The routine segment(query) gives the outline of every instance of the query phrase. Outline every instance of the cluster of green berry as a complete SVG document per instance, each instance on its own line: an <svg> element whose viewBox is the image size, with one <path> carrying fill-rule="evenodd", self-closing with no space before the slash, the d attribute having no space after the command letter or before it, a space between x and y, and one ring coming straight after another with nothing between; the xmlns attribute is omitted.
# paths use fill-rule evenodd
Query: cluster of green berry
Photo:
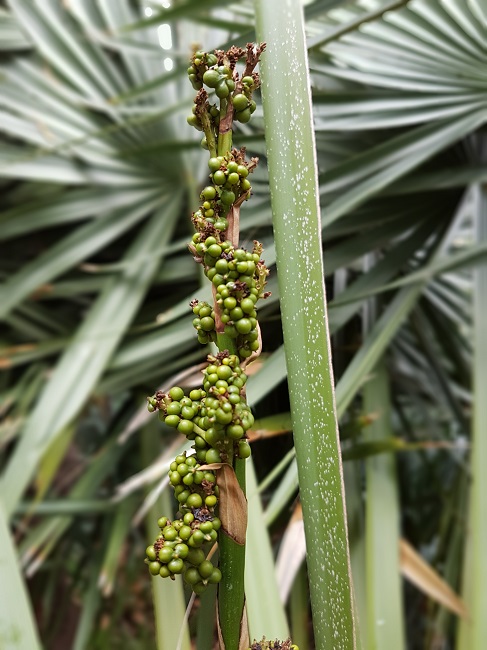
<svg viewBox="0 0 487 650"><path fill-rule="evenodd" d="M239 204L250 196L251 185L248 176L253 170L257 164L257 159L253 158L248 164L245 159L245 148L239 150L233 149L227 157L219 156L210 158L208 164L210 171L210 179L213 184L205 187L200 194L201 204L197 211L193 215L193 222L198 230L217 231L222 234L228 230L229 224L227 214L233 204Z"/></svg>
<svg viewBox="0 0 487 650"><path fill-rule="evenodd" d="M225 119L231 111L232 118L242 123L247 123L256 109L256 103L251 96L260 84L259 75L252 71L255 66L262 50L254 52L252 44L245 49L234 47L227 52L217 50L213 53L198 51L193 54L192 63L187 72L194 89L198 91L192 113L187 120L190 125L201 131L205 132L206 143L201 144L206 148L210 148L213 140L217 139L221 119ZM220 110L216 104L209 104L204 86L208 88L210 92L214 91L215 95L220 101ZM246 67L241 77L236 69L236 63L246 56Z"/></svg>
<svg viewBox="0 0 487 650"><path fill-rule="evenodd" d="M248 458L251 452L246 433L254 423L254 419L245 397L245 387L247 376L241 367L237 356L224 351L214 356L208 355L209 365L203 370L203 389L193 389L186 397L181 387L173 387L167 394L158 392L147 400L149 411L159 410L159 417L169 426L176 428L193 442L196 461L207 464L225 462L236 456L240 458Z"/></svg>
<svg viewBox="0 0 487 650"><path fill-rule="evenodd" d="M173 462L169 473L171 482L175 487L181 510L179 518L171 521L166 517L161 517L158 521L160 532L153 544L146 548L146 562L152 575L174 579L176 574L182 574L184 579L197 594L201 594L209 584L218 584L222 578L220 570L214 566L208 556L209 547L216 541L221 522L214 514L214 507L217 501L216 492L215 475L211 472L200 470L194 456L179 455ZM188 483L181 483L185 478ZM187 480L190 476L191 482Z"/></svg>
<svg viewBox="0 0 487 650"><path fill-rule="evenodd" d="M191 247L197 260L203 264L206 276L213 283L217 313L209 308L206 302L202 304L192 301L193 312L197 317L193 323L198 332L198 339L202 344L214 339L217 317L221 326L217 329L236 341L236 348L241 359L246 359L260 350L260 344L257 317L256 304L259 299L268 297L268 293L264 291L268 270L261 258L262 245L255 241L253 251L248 251L242 248L236 248L228 241L211 235L207 236L205 232L196 232L193 238Z"/></svg>

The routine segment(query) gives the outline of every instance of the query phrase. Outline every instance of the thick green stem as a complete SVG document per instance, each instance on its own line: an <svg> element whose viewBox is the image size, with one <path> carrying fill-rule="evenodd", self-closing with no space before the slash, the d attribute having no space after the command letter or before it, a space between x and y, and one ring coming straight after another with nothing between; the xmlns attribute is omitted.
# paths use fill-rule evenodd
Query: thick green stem
<svg viewBox="0 0 487 650"><path fill-rule="evenodd" d="M220 566L222 573L222 580L219 585L218 594L218 610L221 633L225 644L225 650L239 650L240 631L245 599L244 582L245 560L245 546L236 544L231 538L221 532L219 541L220 561ZM217 345L220 351L227 350L232 354L238 354L235 340L222 333L217 335ZM239 484L245 495L245 460L233 459L233 464Z"/></svg>
<svg viewBox="0 0 487 650"><path fill-rule="evenodd" d="M307 56L301 3L290 0L255 0L258 40L267 42L267 50L261 61L262 88L268 161L283 328L292 419L306 536L310 589L316 645L317 650L355 650L356 642L340 448L339 443L327 319L322 254L321 225Z"/></svg>

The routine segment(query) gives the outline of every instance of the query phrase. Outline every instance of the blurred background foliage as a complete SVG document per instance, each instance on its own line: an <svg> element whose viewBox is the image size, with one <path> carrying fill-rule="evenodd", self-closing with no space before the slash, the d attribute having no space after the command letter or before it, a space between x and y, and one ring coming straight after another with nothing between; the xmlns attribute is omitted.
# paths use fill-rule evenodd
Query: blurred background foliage
<svg viewBox="0 0 487 650"><path fill-rule="evenodd" d="M186 121L193 95L185 74L193 44L212 49L255 40L254 13L251 1L11 0L0 3L0 180L3 200L0 215L0 410L0 542L0 648L144 649L213 648L214 593L197 602L187 626L183 618L188 596L180 585L153 584L142 561L158 515L169 502L165 479L168 463L184 443L145 412L145 397L160 385L198 383L198 366L206 357L192 330L189 301L207 291L186 247L191 231L190 216L207 173L206 155ZM315 120L326 277L343 452L353 574L363 648L480 650L486 637L487 568L484 560L487 488L483 489L487 372L486 218L487 14L480 0L311 1L304 7ZM253 180L253 201L242 210L242 238L263 241L272 295L261 310L265 352L249 383L249 397L258 418L253 435L253 456L257 479L249 517L254 534L248 563L249 609L255 617L262 606L259 584L277 585L264 616L267 624L286 613L295 640L303 650L314 647L310 623L296 465L293 456L261 108L250 125L238 125L234 142L262 160ZM292 74L293 62L282 57L282 74Z"/></svg>

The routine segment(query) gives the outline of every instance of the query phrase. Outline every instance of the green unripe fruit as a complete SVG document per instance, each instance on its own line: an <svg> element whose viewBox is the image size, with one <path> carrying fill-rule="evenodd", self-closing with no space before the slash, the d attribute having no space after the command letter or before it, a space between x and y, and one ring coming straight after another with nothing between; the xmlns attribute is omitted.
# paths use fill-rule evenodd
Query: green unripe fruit
<svg viewBox="0 0 487 650"><path fill-rule="evenodd" d="M238 307L236 307L230 311L230 316L231 318L234 322L239 320L243 318L243 312L241 308L237 306Z"/></svg>
<svg viewBox="0 0 487 650"><path fill-rule="evenodd" d="M233 417L232 413L230 411L230 413L223 411L224 410L220 408L216 410L215 414L215 418L218 423L224 425L228 424L232 421Z"/></svg>
<svg viewBox="0 0 487 650"><path fill-rule="evenodd" d="M222 204L228 206L235 202L236 197L234 192L230 190L223 190L221 194L220 201L221 199Z"/></svg>
<svg viewBox="0 0 487 650"><path fill-rule="evenodd" d="M227 427L226 432L226 434L230 439L235 440L240 440L243 436L244 435L244 431L243 427L237 424L235 424Z"/></svg>
<svg viewBox="0 0 487 650"><path fill-rule="evenodd" d="M199 508L201 507L203 503L202 498L198 493L194 493L189 496L188 497L186 501L186 506L192 508Z"/></svg>
<svg viewBox="0 0 487 650"><path fill-rule="evenodd" d="M255 111L257 106L255 101L253 100L251 100L249 108L252 115Z"/></svg>
<svg viewBox="0 0 487 650"><path fill-rule="evenodd" d="M219 218L221 219L216 220L214 224L215 229L219 231L223 231L227 230L229 226L228 221L228 220L224 218Z"/></svg>
<svg viewBox="0 0 487 650"><path fill-rule="evenodd" d="M250 319L246 318L241 318L241 319L235 322L235 327L239 334L248 334L252 329L252 324Z"/></svg>
<svg viewBox="0 0 487 650"><path fill-rule="evenodd" d="M162 529L163 528L167 525L168 519L167 517L162 517L158 519L157 523L158 527Z"/></svg>
<svg viewBox="0 0 487 650"><path fill-rule="evenodd" d="M206 462L206 450L204 449L198 449L196 453L197 460L202 463ZM195 482L196 484L196 479Z"/></svg>
<svg viewBox="0 0 487 650"><path fill-rule="evenodd" d="M203 79L204 84L211 88L215 88L220 81L221 77L220 73L216 70L210 69L204 72Z"/></svg>
<svg viewBox="0 0 487 650"><path fill-rule="evenodd" d="M238 169L238 163L234 161L230 161L227 165L227 169L229 173L232 173L237 171Z"/></svg>
<svg viewBox="0 0 487 650"><path fill-rule="evenodd" d="M251 117L251 113L250 108L248 108L244 110L235 114L235 119L241 123L245 123L249 122Z"/></svg>
<svg viewBox="0 0 487 650"><path fill-rule="evenodd" d="M216 496L214 495L209 495L205 497L205 505L210 508L212 508L216 506L217 502L218 501Z"/></svg>
<svg viewBox="0 0 487 650"><path fill-rule="evenodd" d="M222 365L217 368L217 374L220 380L227 380L231 377L232 377L233 373L232 369L228 366L226 365Z"/></svg>
<svg viewBox="0 0 487 650"><path fill-rule="evenodd" d="M200 529L205 535L209 533L213 530L213 525L211 521L207 521L200 523Z"/></svg>
<svg viewBox="0 0 487 650"><path fill-rule="evenodd" d="M201 546L205 540L204 538L205 538L204 534L200 531L199 530L195 530L192 535L188 541L188 545L194 548L197 548Z"/></svg>
<svg viewBox="0 0 487 650"><path fill-rule="evenodd" d="M248 107L249 103L248 98L243 93L239 93L233 97L233 103L234 109L238 112L242 111Z"/></svg>
<svg viewBox="0 0 487 650"><path fill-rule="evenodd" d="M254 81L252 77L250 76L246 76L242 78L242 83L247 86L252 86L254 85Z"/></svg>
<svg viewBox="0 0 487 650"><path fill-rule="evenodd" d="M160 562L166 564L173 559L173 549L169 547L164 546L160 549L159 554L159 558Z"/></svg>
<svg viewBox="0 0 487 650"><path fill-rule="evenodd" d="M210 576L208 578L208 583L213 584L217 584L221 581L222 577L222 574L219 568L215 567L214 567L212 572Z"/></svg>
<svg viewBox="0 0 487 650"><path fill-rule="evenodd" d="M224 299L224 307L229 310L230 310L234 309L237 305L237 300L233 296L229 296L229 297Z"/></svg>
<svg viewBox="0 0 487 650"><path fill-rule="evenodd" d="M212 67L212 66L216 65L216 64L218 60L216 55L212 53L208 53L206 56L206 63L208 67Z"/></svg>
<svg viewBox="0 0 487 650"><path fill-rule="evenodd" d="M154 576L158 575L161 567L161 565L159 562L155 561L154 562L150 562L149 567L149 572Z"/></svg>
<svg viewBox="0 0 487 650"><path fill-rule="evenodd" d="M238 165L237 170L238 173L240 177L245 178L248 176L249 172L246 166L242 165Z"/></svg>
<svg viewBox="0 0 487 650"><path fill-rule="evenodd" d="M252 313L254 310L254 301L249 298L245 298L240 302L240 307L243 312L247 314Z"/></svg>
<svg viewBox="0 0 487 650"><path fill-rule="evenodd" d="M194 443L194 444L195 449L202 449L206 448L206 443L204 439L200 436L196 436Z"/></svg>
<svg viewBox="0 0 487 650"><path fill-rule="evenodd" d="M226 84L230 91L233 92L235 89L235 82L231 78L226 80Z"/></svg>
<svg viewBox="0 0 487 650"><path fill-rule="evenodd" d="M169 394L172 400L176 401L180 401L184 396L184 391L179 387L175 386L170 389Z"/></svg>
<svg viewBox="0 0 487 650"><path fill-rule="evenodd" d="M251 189L251 185L247 178L241 180L241 184L240 186L242 191L247 191Z"/></svg>
<svg viewBox="0 0 487 650"><path fill-rule="evenodd" d="M189 522L185 522L185 525L183 525L179 531L179 536L183 541L187 541L191 535L192 534L192 530L189 525L186 525ZM186 513L189 514L193 514L191 513ZM194 519L194 515L192 515L193 517Z"/></svg>
<svg viewBox="0 0 487 650"><path fill-rule="evenodd" d="M164 420L165 424L169 426L174 428L178 426L180 420L179 416L175 415L168 415Z"/></svg>
<svg viewBox="0 0 487 650"><path fill-rule="evenodd" d="M194 426L193 422L188 419L184 419L179 422L179 423L177 427L178 431L184 435L187 436L191 434L193 432ZM189 407L185 407L183 408L187 408Z"/></svg>
<svg viewBox="0 0 487 650"><path fill-rule="evenodd" d="M226 176L224 172L219 169L213 173L213 180L216 185L223 185L226 181Z"/></svg>
<svg viewBox="0 0 487 650"><path fill-rule="evenodd" d="M185 524L189 526L194 520L194 515L191 513L186 513L183 518L184 525Z"/></svg>
<svg viewBox="0 0 487 650"><path fill-rule="evenodd" d="M204 479L204 473L201 471L197 470L194 474L194 482L195 484L200 485ZM202 453L203 456L202 461L204 462L206 457L206 453L207 445L205 441L204 443L204 447L200 449L199 449L197 453Z"/></svg>
<svg viewBox="0 0 487 650"><path fill-rule="evenodd" d="M162 565L159 571L159 573L160 577L165 578L169 577L172 575L171 572L166 565Z"/></svg>
<svg viewBox="0 0 487 650"><path fill-rule="evenodd" d="M234 185L238 183L240 180L238 173L234 172L233 172L228 175L228 183L230 183L230 185Z"/></svg>
<svg viewBox="0 0 487 650"><path fill-rule="evenodd" d="M215 463L219 463L221 462L221 458L220 454L218 450L214 448L210 448L206 453L206 458L205 456L206 463L210 464Z"/></svg>
<svg viewBox="0 0 487 650"><path fill-rule="evenodd" d="M176 529L172 526L167 526L162 530L165 541L174 541L177 537L178 535Z"/></svg>
<svg viewBox="0 0 487 650"><path fill-rule="evenodd" d="M216 189L212 186L208 186L203 189L200 196L209 201L215 198L216 196ZM211 205L207 205L209 206L205 209L209 209Z"/></svg>
<svg viewBox="0 0 487 650"><path fill-rule="evenodd" d="M245 441L240 441L238 446L238 450L239 456L241 459L245 459L250 457L251 453L251 449L249 444Z"/></svg>
<svg viewBox="0 0 487 650"><path fill-rule="evenodd" d="M178 558L175 558L169 562L167 566L170 571L175 574L179 574L183 572L184 567L184 563L182 559Z"/></svg>
<svg viewBox="0 0 487 650"><path fill-rule="evenodd" d="M188 556L189 549L187 545L182 543L178 543L173 549L175 557L182 558L180 559L184 559Z"/></svg>
<svg viewBox="0 0 487 650"><path fill-rule="evenodd" d="M227 84L224 80L220 81L219 81L215 88L216 95L221 99L224 98L228 97L230 93L230 89Z"/></svg>
<svg viewBox="0 0 487 650"><path fill-rule="evenodd" d="M207 587L207 585L203 582L199 582L193 585L193 590L197 595L201 595L206 591Z"/></svg>
<svg viewBox="0 0 487 650"><path fill-rule="evenodd" d="M239 394L235 393L231 393L228 398L229 402L233 405L239 404L241 400Z"/></svg>
<svg viewBox="0 0 487 650"><path fill-rule="evenodd" d="M222 252L221 248L217 243L210 245L207 250L208 254L212 256L214 258L219 258Z"/></svg>
<svg viewBox="0 0 487 650"><path fill-rule="evenodd" d="M215 517L214 517L212 521L213 527L214 530L217 531L221 528L221 522L219 518Z"/></svg>
<svg viewBox="0 0 487 650"><path fill-rule="evenodd" d="M186 463L182 463L178 465L177 471L178 473L181 477L186 475L189 471L189 468Z"/></svg>
<svg viewBox="0 0 487 650"><path fill-rule="evenodd" d="M209 159L208 164L210 171L215 172L220 169L221 163L223 159L224 158L218 157L213 157Z"/></svg>
<svg viewBox="0 0 487 650"><path fill-rule="evenodd" d="M212 575L214 567L210 560L204 560L198 567L198 571L200 575L203 579L207 579L208 578Z"/></svg>
<svg viewBox="0 0 487 650"><path fill-rule="evenodd" d="M184 580L190 585L194 585L199 582L200 582L201 578L199 573L197 569L194 567L189 567L184 574Z"/></svg>
<svg viewBox="0 0 487 650"><path fill-rule="evenodd" d="M177 497L177 499L181 504L185 504L187 500L190 495L191 494L189 490L183 490Z"/></svg>
<svg viewBox="0 0 487 650"><path fill-rule="evenodd" d="M204 551L198 548L190 548L188 554L187 558L186 558L189 563L194 565L196 566L200 564L205 558L205 556Z"/></svg>
<svg viewBox="0 0 487 650"><path fill-rule="evenodd" d="M198 118L194 115L189 115L186 120L189 125L199 130L202 130L202 127Z"/></svg>
<svg viewBox="0 0 487 650"><path fill-rule="evenodd" d="M146 554L147 558L151 561L155 561L157 559L157 555L154 546L151 545L146 548Z"/></svg>
<svg viewBox="0 0 487 650"><path fill-rule="evenodd" d="M201 139L200 144L200 146L206 150L209 150L209 147L206 136L205 136Z"/></svg>
<svg viewBox="0 0 487 650"><path fill-rule="evenodd" d="M171 485L176 486L178 486L181 482L181 476L178 471L174 471L170 473L169 478Z"/></svg>

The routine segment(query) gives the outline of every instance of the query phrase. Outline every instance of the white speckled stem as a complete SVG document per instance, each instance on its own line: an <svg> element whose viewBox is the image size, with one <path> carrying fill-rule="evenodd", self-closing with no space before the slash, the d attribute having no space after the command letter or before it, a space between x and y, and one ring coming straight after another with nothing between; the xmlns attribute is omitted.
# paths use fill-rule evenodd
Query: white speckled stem
<svg viewBox="0 0 487 650"><path fill-rule="evenodd" d="M342 473L328 330L322 254L321 229L313 124L302 7L296 0L255 0L258 40L268 43L261 64L263 102L282 318L296 453L307 544L307 554L316 648L320 650L354 650L356 646L355 628Z"/></svg>

